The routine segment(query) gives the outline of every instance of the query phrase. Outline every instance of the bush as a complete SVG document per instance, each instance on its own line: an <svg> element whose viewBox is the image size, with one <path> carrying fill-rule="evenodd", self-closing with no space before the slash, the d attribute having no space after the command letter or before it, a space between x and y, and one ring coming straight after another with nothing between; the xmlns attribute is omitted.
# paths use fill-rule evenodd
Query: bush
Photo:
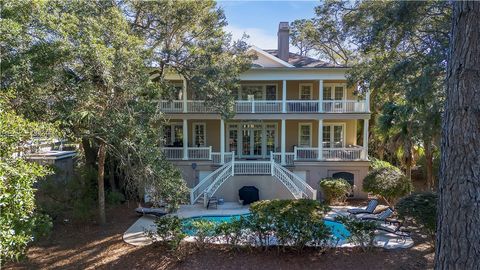
<svg viewBox="0 0 480 270"><path fill-rule="evenodd" d="M364 251L370 250L373 246L375 235L376 225L375 221L361 220L352 217L344 216L342 217L337 217L336 220L342 223L350 233L350 234L347 238L352 244L359 245L362 249Z"/></svg>
<svg viewBox="0 0 480 270"><path fill-rule="evenodd" d="M386 161L375 158L372 157L371 160L370 165L373 170L375 170L385 168L395 168L395 166L390 163Z"/></svg>
<svg viewBox="0 0 480 270"><path fill-rule="evenodd" d="M188 227L188 229L193 231L195 233L196 241L196 242L200 247L207 243L209 243L216 235L216 231L217 223L213 222L214 221L200 220L195 220L191 222L191 223Z"/></svg>
<svg viewBox="0 0 480 270"><path fill-rule="evenodd" d="M247 242L246 232L249 227L249 219L242 216L238 220L234 220L230 222L223 222L217 225L215 229L215 235L222 238L225 242L227 244L237 247L243 242Z"/></svg>
<svg viewBox="0 0 480 270"><path fill-rule="evenodd" d="M396 205L396 210L398 213L399 217L406 220L410 220L428 235L433 238L435 237L436 227L436 218L437 198L437 194L432 192L423 192L421 193L415 193L402 198Z"/></svg>
<svg viewBox="0 0 480 270"><path fill-rule="evenodd" d="M160 242L164 244L172 250L177 250L179 247L181 242L187 235L183 232L182 221L181 219L175 216L165 216L156 219L154 223L155 223L156 227L156 231L147 231L147 233L153 242Z"/></svg>
<svg viewBox="0 0 480 270"><path fill-rule="evenodd" d="M110 205L119 205L124 202L125 202L125 195L117 191L108 191L106 194L106 202Z"/></svg>
<svg viewBox="0 0 480 270"><path fill-rule="evenodd" d="M351 185L344 179L338 178L323 178L319 183L319 185L323 191L326 200L329 205L333 202L344 202L346 199L348 194L351 189Z"/></svg>
<svg viewBox="0 0 480 270"><path fill-rule="evenodd" d="M323 218L330 208L316 201L308 199L301 199L299 200L284 200L262 201L257 202L251 205L251 212L249 229L257 236L260 241L260 245L265 246L269 244L270 237L274 236L277 240L279 245L289 245L297 249L302 249L308 244L322 245L330 238L331 231L324 225Z"/></svg>
<svg viewBox="0 0 480 270"><path fill-rule="evenodd" d="M383 197L387 203L391 206L396 199L407 194L411 192L413 188L411 181L396 167L386 167L370 171L363 181L363 190L379 196Z"/></svg>

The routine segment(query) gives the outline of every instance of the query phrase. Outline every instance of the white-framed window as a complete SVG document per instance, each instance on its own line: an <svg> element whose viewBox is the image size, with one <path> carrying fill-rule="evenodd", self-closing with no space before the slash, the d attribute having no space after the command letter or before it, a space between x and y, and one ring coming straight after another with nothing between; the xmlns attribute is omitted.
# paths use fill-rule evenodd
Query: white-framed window
<svg viewBox="0 0 480 270"><path fill-rule="evenodd" d="M196 147L205 147L206 145L206 124L204 123L193 123L193 145Z"/></svg>
<svg viewBox="0 0 480 270"><path fill-rule="evenodd" d="M243 84L238 91L234 91L233 94L240 100L249 100L253 98L255 100L276 100L278 95L277 90L278 88L276 84Z"/></svg>
<svg viewBox="0 0 480 270"><path fill-rule="evenodd" d="M310 123L299 123L299 127L298 144L299 147L311 147L312 143L312 124Z"/></svg>
<svg viewBox="0 0 480 270"><path fill-rule="evenodd" d="M164 144L165 146L174 147L181 147L183 144L183 125L180 123L172 123L165 125L163 131Z"/></svg>
<svg viewBox="0 0 480 270"><path fill-rule="evenodd" d="M299 99L302 100L311 100L312 98L312 94L313 84L309 83L302 83L300 84L299 85Z"/></svg>
<svg viewBox="0 0 480 270"><path fill-rule="evenodd" d="M331 83L326 83L328 84L324 84L323 93L323 99L326 100L342 100L346 99L346 84L342 83L335 83L337 84Z"/></svg>
<svg viewBox="0 0 480 270"><path fill-rule="evenodd" d="M323 125L323 147L326 148L341 148L345 147L345 139L346 127L345 123L328 123Z"/></svg>

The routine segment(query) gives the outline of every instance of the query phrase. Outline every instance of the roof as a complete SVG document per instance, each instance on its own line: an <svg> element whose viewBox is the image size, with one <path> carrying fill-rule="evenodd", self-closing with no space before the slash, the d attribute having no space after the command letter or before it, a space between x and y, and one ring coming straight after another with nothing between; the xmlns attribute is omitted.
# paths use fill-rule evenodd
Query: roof
<svg viewBox="0 0 480 270"><path fill-rule="evenodd" d="M300 68L345 68L348 66L343 65L339 65L323 61L309 57L300 55L295 53L289 52L289 56L288 63L295 67ZM262 51L264 51L278 58L279 59L277 55L278 50L274 49L266 49Z"/></svg>

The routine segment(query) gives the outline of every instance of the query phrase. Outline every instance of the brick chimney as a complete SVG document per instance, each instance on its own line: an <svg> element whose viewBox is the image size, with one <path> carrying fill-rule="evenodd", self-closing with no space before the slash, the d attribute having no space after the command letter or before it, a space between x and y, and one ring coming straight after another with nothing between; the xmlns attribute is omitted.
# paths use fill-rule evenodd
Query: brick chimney
<svg viewBox="0 0 480 270"><path fill-rule="evenodd" d="M289 23L287 22L280 22L277 36L278 38L278 50L277 57L286 62L288 62L289 54Z"/></svg>

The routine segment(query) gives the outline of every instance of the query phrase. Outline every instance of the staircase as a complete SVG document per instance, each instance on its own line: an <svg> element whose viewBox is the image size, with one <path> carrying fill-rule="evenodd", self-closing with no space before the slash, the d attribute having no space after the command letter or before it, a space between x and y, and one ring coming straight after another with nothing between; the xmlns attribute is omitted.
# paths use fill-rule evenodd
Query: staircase
<svg viewBox="0 0 480 270"><path fill-rule="evenodd" d="M191 190L190 199L192 205L202 200L205 207L207 206L208 200L231 176L238 175L270 175L279 181L288 189L295 199L305 198L316 199L316 191L303 180L292 172L274 161L274 158L272 154L270 161L235 161L235 157L232 157L231 161L225 164L211 173L206 177L196 186Z"/></svg>

